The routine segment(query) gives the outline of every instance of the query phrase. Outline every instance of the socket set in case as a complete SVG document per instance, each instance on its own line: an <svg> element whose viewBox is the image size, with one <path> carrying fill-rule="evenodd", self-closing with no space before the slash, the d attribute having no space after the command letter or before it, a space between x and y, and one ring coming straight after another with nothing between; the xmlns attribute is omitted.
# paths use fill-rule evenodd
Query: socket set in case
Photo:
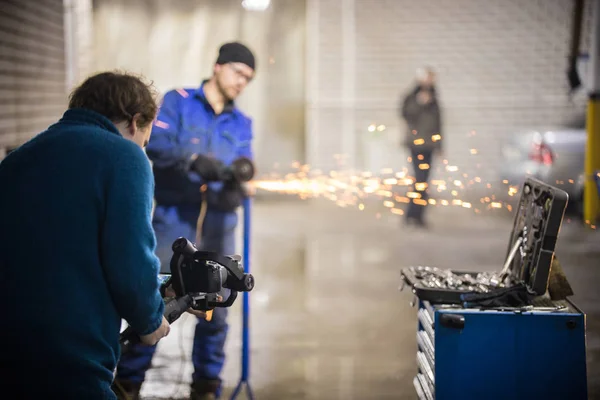
<svg viewBox="0 0 600 400"><path fill-rule="evenodd" d="M568 194L564 191L546 184L533 178L527 178L523 185L519 202L517 206L504 265L501 270L492 272L460 271L424 266L413 266L402 269L401 273L403 284L410 286L414 294L422 300L426 300L434 304L462 304L461 295L467 293L488 293L500 288L507 288L520 283L525 284L531 295L540 296L546 294L555 247L568 201Z"/></svg>
<svg viewBox="0 0 600 400"><path fill-rule="evenodd" d="M585 314L568 299L553 301L547 296L548 282L556 243L568 199L566 192L529 178L524 184L509 241L504 265L494 272L458 271L427 266L414 266L401 269L402 283L413 291L417 307L416 358L416 374L412 380L419 400L472 400L587 399L587 383L585 329ZM515 301L495 301L502 295L520 293L527 291L527 297L509 297Z"/></svg>

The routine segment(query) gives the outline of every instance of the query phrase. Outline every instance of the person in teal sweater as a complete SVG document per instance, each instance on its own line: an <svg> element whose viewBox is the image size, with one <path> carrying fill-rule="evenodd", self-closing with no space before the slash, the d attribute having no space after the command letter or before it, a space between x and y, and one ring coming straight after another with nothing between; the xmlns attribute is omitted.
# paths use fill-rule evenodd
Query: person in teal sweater
<svg viewBox="0 0 600 400"><path fill-rule="evenodd" d="M122 318L139 334L143 343L153 345L169 333L169 324L163 316L164 304L159 291L159 261L155 254L156 239L151 222L154 181L149 161L143 149L148 142L157 107L154 92L139 78L129 74L108 72L91 76L71 94L69 108L59 121L21 146L0 162L0 286L3 308L0 328L3 348L0 360L0 387L7 393L14 391L17 398L47 398L99 400L117 399L111 388L115 369L120 356L119 336Z"/></svg>

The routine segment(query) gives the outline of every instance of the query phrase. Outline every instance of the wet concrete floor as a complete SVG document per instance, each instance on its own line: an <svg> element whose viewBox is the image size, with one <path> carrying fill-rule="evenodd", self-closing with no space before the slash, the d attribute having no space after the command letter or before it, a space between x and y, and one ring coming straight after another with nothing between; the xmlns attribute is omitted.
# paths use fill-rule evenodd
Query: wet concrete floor
<svg viewBox="0 0 600 400"><path fill-rule="evenodd" d="M405 228L399 217L382 208L368 206L362 211L341 208L325 200L303 201L279 197L255 201L253 211L252 272L256 277L257 285L251 296L251 350L250 381L256 400L415 399L412 380L416 372L416 309L410 306L411 293L399 290L401 268L412 265L428 265L443 268L489 271L501 269L512 224L512 216L506 210L476 215L464 208L432 208L429 213L431 228L426 231ZM588 232L575 223L564 223L557 247L557 254L576 294L572 299L587 315L587 353L590 399L600 398L600 293L600 231ZM173 324L171 334L161 342L141 394L146 399L185 398L189 391L192 368L190 359L194 319L191 314ZM227 359L223 374L225 386L224 398L228 398L240 378L241 321L242 297L231 309L229 320L231 328L227 343ZM247 398L243 391L237 399Z"/></svg>

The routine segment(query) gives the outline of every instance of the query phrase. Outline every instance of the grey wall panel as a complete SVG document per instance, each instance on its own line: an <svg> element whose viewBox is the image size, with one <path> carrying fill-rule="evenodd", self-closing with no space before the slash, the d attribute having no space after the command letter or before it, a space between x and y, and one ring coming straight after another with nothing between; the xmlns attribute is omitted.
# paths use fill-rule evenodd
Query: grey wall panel
<svg viewBox="0 0 600 400"><path fill-rule="evenodd" d="M0 10L0 147L12 148L21 144L47 127L60 117L66 105L65 76L65 49L63 0L2 0Z"/></svg>

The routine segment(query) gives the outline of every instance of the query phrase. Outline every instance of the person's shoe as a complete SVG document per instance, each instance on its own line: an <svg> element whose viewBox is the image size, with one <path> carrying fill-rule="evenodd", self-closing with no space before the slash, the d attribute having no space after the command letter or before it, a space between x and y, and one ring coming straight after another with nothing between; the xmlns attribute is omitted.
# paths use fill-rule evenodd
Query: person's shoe
<svg viewBox="0 0 600 400"><path fill-rule="evenodd" d="M140 400L140 392L142 384L141 382L133 382L115 379L112 385L112 390L116 395L118 400Z"/></svg>
<svg viewBox="0 0 600 400"><path fill-rule="evenodd" d="M190 400L216 400L217 398L216 394L221 384L221 380L197 380L192 383L191 387Z"/></svg>

